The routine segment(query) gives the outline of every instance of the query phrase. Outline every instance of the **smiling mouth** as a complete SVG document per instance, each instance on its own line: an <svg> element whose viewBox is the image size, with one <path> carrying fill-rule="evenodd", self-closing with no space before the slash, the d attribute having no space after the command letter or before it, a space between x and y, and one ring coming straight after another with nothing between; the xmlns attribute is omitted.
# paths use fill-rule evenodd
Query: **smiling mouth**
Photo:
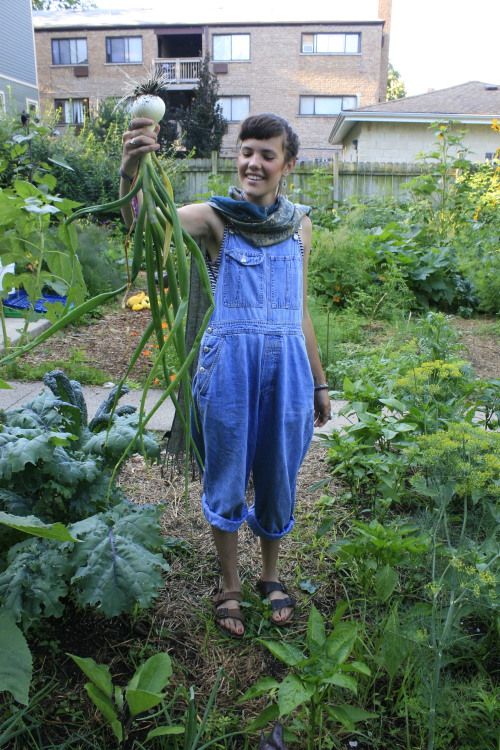
<svg viewBox="0 0 500 750"><path fill-rule="evenodd" d="M264 179L263 177L258 175L252 174L246 174L245 176L247 180L252 181L260 181Z"/></svg>

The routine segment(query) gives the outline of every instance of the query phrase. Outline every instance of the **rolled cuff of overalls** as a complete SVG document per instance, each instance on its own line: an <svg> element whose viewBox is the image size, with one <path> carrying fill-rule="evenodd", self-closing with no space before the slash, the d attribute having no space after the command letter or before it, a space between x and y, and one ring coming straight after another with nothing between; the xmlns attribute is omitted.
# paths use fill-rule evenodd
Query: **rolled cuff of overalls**
<svg viewBox="0 0 500 750"><path fill-rule="evenodd" d="M202 507L205 517L212 527L213 526L222 531L231 532L236 532L243 523L248 519L246 515L238 520L231 520L223 517L213 512L208 505L204 493L202 499Z"/></svg>
<svg viewBox="0 0 500 750"><path fill-rule="evenodd" d="M253 533L259 537L269 541L280 539L288 533L290 532L294 525L295 519L292 517L283 531L277 532L267 532L258 522L255 515L254 504L249 508L246 520Z"/></svg>

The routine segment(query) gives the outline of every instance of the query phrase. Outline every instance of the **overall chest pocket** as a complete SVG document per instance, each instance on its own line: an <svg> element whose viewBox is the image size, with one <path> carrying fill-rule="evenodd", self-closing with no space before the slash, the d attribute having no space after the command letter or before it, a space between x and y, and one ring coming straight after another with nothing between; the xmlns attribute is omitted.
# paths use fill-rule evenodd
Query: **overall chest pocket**
<svg viewBox="0 0 500 750"><path fill-rule="evenodd" d="M225 266L223 286L223 295L224 305L230 307L262 307L264 296L264 268L263 263L264 257L262 252L240 249L228 249L225 254Z"/></svg>
<svg viewBox="0 0 500 750"><path fill-rule="evenodd" d="M302 297L302 263L301 258L293 256L270 256L271 307L275 308L300 309Z"/></svg>

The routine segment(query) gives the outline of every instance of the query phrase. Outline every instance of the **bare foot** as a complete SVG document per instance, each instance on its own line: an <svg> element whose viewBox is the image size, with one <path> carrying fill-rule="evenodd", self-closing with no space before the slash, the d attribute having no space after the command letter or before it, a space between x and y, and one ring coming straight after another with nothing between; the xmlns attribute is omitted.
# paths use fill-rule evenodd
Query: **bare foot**
<svg viewBox="0 0 500 750"><path fill-rule="evenodd" d="M289 606L282 606L284 607L272 611L271 620L276 623L284 623L291 619L293 612L293 607ZM287 592L276 590L274 591L269 591L266 595L270 601L283 600L290 598ZM270 579L266 579L266 582L280 583L279 579L274 577ZM261 595L264 595L261 590Z"/></svg>

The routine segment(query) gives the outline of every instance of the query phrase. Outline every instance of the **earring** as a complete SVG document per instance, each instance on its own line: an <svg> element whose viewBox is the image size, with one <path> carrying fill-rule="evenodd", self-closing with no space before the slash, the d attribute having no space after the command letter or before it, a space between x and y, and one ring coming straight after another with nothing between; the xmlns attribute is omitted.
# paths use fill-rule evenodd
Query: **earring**
<svg viewBox="0 0 500 750"><path fill-rule="evenodd" d="M280 182L278 187L277 196L283 196L284 198L288 197L286 195L287 182L285 177L283 177Z"/></svg>

